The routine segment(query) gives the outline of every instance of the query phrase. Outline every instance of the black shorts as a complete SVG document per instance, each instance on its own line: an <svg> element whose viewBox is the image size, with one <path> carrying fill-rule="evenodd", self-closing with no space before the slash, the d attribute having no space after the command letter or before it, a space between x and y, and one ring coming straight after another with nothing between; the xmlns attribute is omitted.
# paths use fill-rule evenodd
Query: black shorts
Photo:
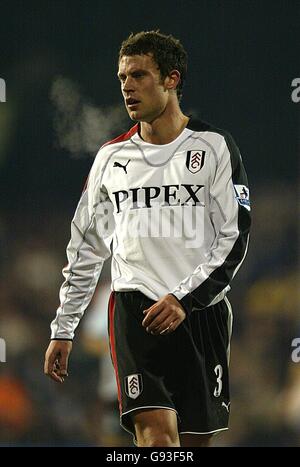
<svg viewBox="0 0 300 467"><path fill-rule="evenodd" d="M228 365L232 318L231 308L227 298L212 306L200 311L196 311L186 318L173 333L155 336L147 333L142 324L144 318L143 310L156 303L137 290L127 292L112 292L109 302L109 327L110 349L117 380L121 426L134 435L134 429L131 417L132 412L139 409L156 408L164 408L174 410L177 414L179 433L209 434L227 429L229 416L229 390Z"/></svg>

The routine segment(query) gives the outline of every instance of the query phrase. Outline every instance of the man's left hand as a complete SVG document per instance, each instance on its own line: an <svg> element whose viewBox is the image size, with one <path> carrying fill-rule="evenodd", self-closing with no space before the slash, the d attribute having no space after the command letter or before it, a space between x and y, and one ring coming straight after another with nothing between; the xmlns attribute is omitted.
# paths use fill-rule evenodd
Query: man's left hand
<svg viewBox="0 0 300 467"><path fill-rule="evenodd" d="M186 317L186 314L183 308L177 299L173 295L169 294L160 299L149 308L143 311L145 317L142 324L146 329L146 331L152 334L157 335L161 334L163 335L168 334L176 330L176 329Z"/></svg>

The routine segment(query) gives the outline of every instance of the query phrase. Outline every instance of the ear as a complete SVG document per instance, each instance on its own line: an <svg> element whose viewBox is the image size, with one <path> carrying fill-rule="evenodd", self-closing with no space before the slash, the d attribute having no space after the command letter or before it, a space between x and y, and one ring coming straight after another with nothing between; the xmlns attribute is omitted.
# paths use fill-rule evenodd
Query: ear
<svg viewBox="0 0 300 467"><path fill-rule="evenodd" d="M177 70L172 70L169 74L165 79L165 88L168 90L176 90L177 87L179 82L180 82L180 72Z"/></svg>

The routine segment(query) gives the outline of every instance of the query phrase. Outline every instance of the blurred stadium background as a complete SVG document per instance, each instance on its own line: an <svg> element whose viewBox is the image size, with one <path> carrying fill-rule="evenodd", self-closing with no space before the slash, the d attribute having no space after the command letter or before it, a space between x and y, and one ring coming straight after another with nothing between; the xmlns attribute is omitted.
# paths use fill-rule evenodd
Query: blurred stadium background
<svg viewBox="0 0 300 467"><path fill-rule="evenodd" d="M106 298L109 291L109 263L105 266L100 287L78 330L71 358L69 380L61 387L43 376L43 359L49 336L49 326L58 304L58 296L72 216L94 156L101 143L125 130L130 124L123 110L116 73L116 61L120 42L132 31L155 29L180 37L189 54L189 73L182 104L183 109L232 132L241 150L250 181L253 210L253 224L250 250L229 297L234 309L234 327L231 363L232 414L230 430L215 438L215 446L300 446L300 365L291 361L292 339L300 336L299 293L299 104L291 100L291 81L300 75L300 1L219 0L131 2L117 1L0 1L0 77L6 81L6 103L0 103L0 337L6 340L6 363L0 363L0 445L105 446L132 445L130 437L120 431L106 337Z"/></svg>

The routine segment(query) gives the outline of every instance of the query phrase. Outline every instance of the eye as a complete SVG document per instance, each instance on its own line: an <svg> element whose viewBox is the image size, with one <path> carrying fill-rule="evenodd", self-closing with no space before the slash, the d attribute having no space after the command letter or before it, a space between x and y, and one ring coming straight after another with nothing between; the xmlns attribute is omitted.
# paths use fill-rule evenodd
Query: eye
<svg viewBox="0 0 300 467"><path fill-rule="evenodd" d="M132 77L136 79L140 78L144 76L144 73L140 71L139 71L132 73Z"/></svg>

